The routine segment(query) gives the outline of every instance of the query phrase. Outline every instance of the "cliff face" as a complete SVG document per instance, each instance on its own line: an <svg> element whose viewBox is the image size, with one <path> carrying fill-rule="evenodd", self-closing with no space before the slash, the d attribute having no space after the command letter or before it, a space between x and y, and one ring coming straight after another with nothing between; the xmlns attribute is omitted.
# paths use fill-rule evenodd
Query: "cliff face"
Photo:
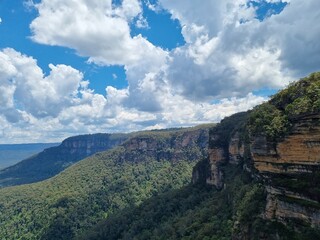
<svg viewBox="0 0 320 240"><path fill-rule="evenodd" d="M193 173L193 182L201 181L214 186L218 189L222 189L224 186L222 165L231 164L243 164L243 169L250 172L254 178L258 179L263 182L266 187L267 197L264 218L270 220L276 219L285 224L292 219L301 220L313 226L320 227L320 188L319 190L320 179L320 114L311 114L302 116L294 120L291 133L279 142L270 141L264 136L256 136L252 137L250 142L245 143L240 137L245 133L239 132L239 128L235 126L228 131L229 135L227 142L223 143L220 135L215 134L210 136L211 145L208 152L208 157L206 161L198 164Z"/></svg>
<svg viewBox="0 0 320 240"><path fill-rule="evenodd" d="M86 135L71 137L63 141L59 146L46 149L42 152L19 163L13 166L0 171L0 187L10 186L36 182L49 178L55 175L76 162L95 153L110 149L124 142L129 136L125 134L93 134L91 135Z"/></svg>
<svg viewBox="0 0 320 240"><path fill-rule="evenodd" d="M264 179L267 186L267 202L265 216L268 219L277 219L284 223L289 219L298 219L314 226L320 226L320 192L318 186L319 182L320 164L320 114L304 115L294 121L291 133L282 141L275 144L269 141L264 137L255 137L251 145L252 159L255 167Z"/></svg>
<svg viewBox="0 0 320 240"><path fill-rule="evenodd" d="M308 115L295 120L291 134L282 141L278 143L274 148L274 143L266 141L266 137L255 137L252 142L251 149L252 156L254 160L254 166L261 173L281 173L292 174L305 172L306 173L312 173L317 169L320 164L320 115Z"/></svg>
<svg viewBox="0 0 320 240"><path fill-rule="evenodd" d="M197 128L188 130L172 131L160 133L156 133L150 132L131 138L122 145L126 151L124 158L124 160L137 162L146 161L150 158L158 160L165 160L174 162L180 159L183 159L189 161L198 161L204 158L208 155L208 151L209 127L205 127L201 128Z"/></svg>
<svg viewBox="0 0 320 240"><path fill-rule="evenodd" d="M301 221L308 225L320 227L320 107L320 73L315 73L291 85L274 96L270 101L258 106L253 110L247 113L247 118L238 119L236 115L229 117L227 121L223 120L210 135L211 142L207 161L197 165L194 171L194 183L200 180L221 190L224 185L223 180L224 171L221 166L229 164L240 164L245 171L249 172L254 179L264 185L266 190L266 205L263 215L265 220L276 220L286 224L293 221Z"/></svg>
<svg viewBox="0 0 320 240"><path fill-rule="evenodd" d="M62 161L65 159L71 163L79 160L89 156L95 153L108 150L123 143L129 136L125 134L93 134L91 135L87 135L71 137L63 141L58 150L59 150Z"/></svg>
<svg viewBox="0 0 320 240"><path fill-rule="evenodd" d="M232 164L239 164L240 162L244 157L245 150L245 146L243 141L241 141L239 132L236 131L230 140L228 150L229 158L229 162Z"/></svg>
<svg viewBox="0 0 320 240"><path fill-rule="evenodd" d="M218 189L222 189L224 185L224 180L223 182L224 174L221 168L225 165L229 163L238 164L242 158L244 154L244 144L242 139L240 139L240 135L239 131L241 131L247 117L247 113L238 113L226 118L219 124L210 131L209 142L209 148L207 158L199 163L197 165L194 169L192 179L193 183L197 183L197 182L214 186Z"/></svg>

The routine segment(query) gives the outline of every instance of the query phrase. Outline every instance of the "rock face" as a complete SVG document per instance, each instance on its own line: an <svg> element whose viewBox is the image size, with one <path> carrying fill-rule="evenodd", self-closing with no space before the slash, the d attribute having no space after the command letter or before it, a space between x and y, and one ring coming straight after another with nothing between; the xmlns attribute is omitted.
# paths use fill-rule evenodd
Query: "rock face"
<svg viewBox="0 0 320 240"><path fill-rule="evenodd" d="M196 165L193 174L193 183L200 182L214 186L218 189L224 188L224 169L227 164L240 164L243 170L249 173L254 180L264 186L266 194L266 204L264 213L259 214L264 217L264 221L277 220L288 226L298 229L297 223L320 228L320 107L320 73L315 73L293 84L278 93L269 101L248 112L246 117L241 117L234 115L221 121L210 133L209 153L207 159ZM242 237L234 239L250 239L250 232L240 231L244 233ZM249 229L249 225L240 227Z"/></svg>
<svg viewBox="0 0 320 240"><path fill-rule="evenodd" d="M148 132L144 134L141 134L135 137L131 138L122 145L126 151L127 154L124 156L124 160L128 161L128 160L137 162L141 161L145 161L149 158L160 160L175 161L179 159L184 159L190 161L198 161L204 158L208 155L208 151L209 127L201 127L192 129L175 131L169 131L160 133L158 132Z"/></svg>
<svg viewBox="0 0 320 240"><path fill-rule="evenodd" d="M251 147L251 152L254 166L264 178L268 187L266 188L268 193L266 211L264 216L268 219L277 219L284 223L289 219L296 219L301 220L314 226L320 226L320 192L318 188L320 168L320 114L311 114L295 119L291 133L283 141L276 143L268 142L266 138L261 136L254 138Z"/></svg>
<svg viewBox="0 0 320 240"><path fill-rule="evenodd" d="M301 220L306 223L314 227L320 227L320 210L314 207L319 203L317 201L313 201L305 197L292 192L277 189L272 187L268 187L267 190L268 194L267 197L267 201L266 208L264 216L267 219L276 219L280 221L286 225L287 219L296 219Z"/></svg>
<svg viewBox="0 0 320 240"><path fill-rule="evenodd" d="M244 155L244 145L243 141L241 141L239 132L244 123L248 113L239 113L227 118L226 118L219 124L210 131L209 142L209 146L208 155L206 159L201 162L194 168L193 175L192 183L203 183L214 186L218 189L222 189L224 185L223 178L224 178L224 174L222 170L222 166L226 165L227 163L238 164Z"/></svg>
<svg viewBox="0 0 320 240"><path fill-rule="evenodd" d="M237 124L229 128L222 122L213 130L210 133L210 141L207 159L197 164L193 172L193 183L200 182L215 186L218 190L224 187L223 177L224 178L223 166L227 164L241 164L244 170L249 171L253 177L263 182L266 187L267 195L265 211L263 215L265 219L272 220L276 219L285 224L292 219L302 221L313 226L320 227L320 192L319 188L320 180L320 114L312 114L299 117L294 120L290 134L286 136L283 140L277 143L269 140L264 136L253 136L250 141L245 142L243 137L246 131L242 131L239 122L242 122L232 115L227 123L236 122Z"/></svg>
<svg viewBox="0 0 320 240"><path fill-rule="evenodd" d="M57 174L69 166L95 153L108 150L116 146L122 145L126 149L126 153L123 157L123 161L146 161L150 158L160 160L176 161L178 159L184 159L190 161L198 161L204 158L208 155L209 130L210 126L203 126L187 129L159 131L151 131L142 133L130 134L96 134L71 137L63 141L59 146L46 149L40 153L0 172L0 187L10 186L36 182L49 178Z"/></svg>
<svg viewBox="0 0 320 240"><path fill-rule="evenodd" d="M97 152L108 150L124 142L129 136L125 134L94 134L90 135L86 135L71 137L63 141L59 146L46 149L42 152L19 163L13 166L0 171L0 187L31 183L43 180L51 177L62 171L62 170L80 160Z"/></svg>
<svg viewBox="0 0 320 240"><path fill-rule="evenodd" d="M206 182L207 184L216 186L217 189L221 189L223 186L223 172L221 171L220 166L226 162L227 158L225 150L221 148L214 148L209 150L209 162L210 168L209 175L206 179Z"/></svg>
<svg viewBox="0 0 320 240"><path fill-rule="evenodd" d="M231 164L235 164L237 165L243 159L245 150L244 142L242 141L241 141L239 132L236 132L231 138L229 144L228 151L229 157L229 161Z"/></svg>
<svg viewBox="0 0 320 240"><path fill-rule="evenodd" d="M262 173L292 173L292 174L304 172L312 173L314 168L320 165L320 115L310 115L299 118L295 122L293 128L292 133L281 142L274 146L274 143L268 142L265 137L256 137L251 146L251 150L255 168Z"/></svg>
<svg viewBox="0 0 320 240"><path fill-rule="evenodd" d="M129 137L125 134L93 134L91 135L87 135L71 137L63 141L59 148L60 153L61 157L71 162L79 160L98 152L105 151L110 149L123 143Z"/></svg>

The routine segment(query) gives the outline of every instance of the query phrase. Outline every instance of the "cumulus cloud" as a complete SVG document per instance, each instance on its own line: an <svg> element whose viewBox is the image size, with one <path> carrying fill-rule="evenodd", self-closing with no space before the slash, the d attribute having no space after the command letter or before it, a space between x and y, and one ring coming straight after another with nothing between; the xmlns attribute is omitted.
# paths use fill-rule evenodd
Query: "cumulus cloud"
<svg viewBox="0 0 320 240"><path fill-rule="evenodd" d="M320 52L320 45L318 40L320 36L320 32L316 22L318 21L320 12L320 2L315 0L302 2L300 1L291 1L281 14L275 16L269 20L270 24L265 23L266 26L262 29L268 32L264 34L272 34L276 45L281 51L280 60L283 65L283 70L292 71L298 76L302 76L308 74L313 71L319 70ZM273 34L278 31L280 34Z"/></svg>
<svg viewBox="0 0 320 240"><path fill-rule="evenodd" d="M273 15L261 21L256 18L256 8L247 0L221 0L217 1L205 0L195 6L194 0L160 0L155 4L145 1L146 6L155 11L161 7L171 13L173 18L178 19L182 27L182 32L186 44L169 52L155 46L140 35L131 37L130 32L130 24L135 17L138 23L143 16L141 2L137 0L124 0L118 6L113 5L111 0L102 2L97 0L89 2L82 0L75 3L58 0L51 1L44 0L36 6L40 14L30 25L33 35L33 40L40 43L64 46L76 49L79 54L89 57L89 61L99 64L107 65L118 64L125 66L129 88L129 107L135 107L141 110L150 111L158 111L161 107L157 95L151 92L155 89L151 84L159 86L164 79L149 77L157 75L168 79L175 94L181 94L185 97L197 101L236 96L241 97L258 88L282 88L291 81L318 69L320 46L318 42L320 32L315 23L319 14L319 1L311 0L306 3L297 1L261 0L255 2L266 2L273 3L284 2L289 3L279 15ZM154 96L147 106L143 106L146 99L150 99L150 95ZM302 17L297 17L305 12L309 13ZM141 100L136 96L141 96Z"/></svg>
<svg viewBox="0 0 320 240"><path fill-rule="evenodd" d="M207 99L235 96L242 96L255 89L266 87L278 89L285 86L291 81L318 69L320 46L318 41L320 32L317 28L317 16L319 16L320 3L315 0L305 2L291 1L279 15L273 15L263 21L256 19L256 8L249 4L249 1L242 0L232 1L203 1L195 9L193 1L179 1L159 0L161 6L171 12L173 17L179 20L182 26L182 33L186 41L186 45L176 49L171 54L171 60L167 74L170 81L176 87L176 91L188 98L200 101Z"/></svg>
<svg viewBox="0 0 320 240"><path fill-rule="evenodd" d="M141 28L148 29L149 27L149 26L148 22L146 18L145 19L141 13L138 17L138 18L135 25L136 25L137 28Z"/></svg>
<svg viewBox="0 0 320 240"><path fill-rule="evenodd" d="M0 64L2 95L3 101L7 103L3 105L7 108L13 108L18 107L29 112L36 117L57 116L63 107L70 105L76 97L79 86L83 76L80 72L68 66L62 65L55 66L51 64L49 66L51 70L49 76L43 76L43 72L38 66L35 59L26 56L12 49L8 48L0 52Z"/></svg>
<svg viewBox="0 0 320 240"><path fill-rule="evenodd" d="M140 35L131 37L129 23L136 17L138 17L138 25L142 26L146 24L141 14L142 9L141 4L138 0L123 0L120 6L113 6L111 0L103 1L98 0L90 1L82 0L74 2L59 0L44 0L36 6L39 12L39 16L31 23L30 27L33 34L32 39L39 43L51 45L63 46L75 49L81 56L89 57L89 62L106 65L130 65L135 64L143 59L164 58L166 54L163 50L152 45L144 38Z"/></svg>
<svg viewBox="0 0 320 240"><path fill-rule="evenodd" d="M284 63L281 59L282 49L277 45L271 31L266 31L267 25L256 20L255 9L247 0L228 1L212 1L206 0L194 7L194 1L178 1L160 0L159 2L163 8L168 10L172 16L180 21L186 45L175 49L170 53L154 45L140 35L131 37L130 32L130 23L135 17L140 25L139 20L143 20L141 3L136 0L127 0L116 6L112 4L111 0L103 2L95 1L90 4L83 0L75 4L59 0L43 0L37 7L40 15L30 24L33 35L33 40L40 43L70 47L76 50L80 55L88 56L90 62L105 65L119 64L125 66L129 86L128 100L123 102L128 107L149 112L160 111L163 107L158 97L161 92L163 78L168 78L173 92L195 101L199 101L236 96L241 97L260 87L278 88L284 86L294 78L291 70L284 71ZM147 7L155 10L160 7L147 1Z"/></svg>
<svg viewBox="0 0 320 240"><path fill-rule="evenodd" d="M50 65L50 73L45 76L35 59L10 49L0 50L0 135L5 139L15 138L24 135L33 139L60 139L67 136L81 133L113 131L128 131L167 127L186 126L207 122L215 122L238 111L245 111L267 99L254 95L250 92L263 88L281 88L293 80L317 70L320 56L319 31L316 24L320 9L318 0L311 0L306 2L282 0L288 4L279 15L273 14L262 20L257 19L256 12L257 8L247 0L203 0L200 5L191 0L158 0L158 5L145 0L148 8L156 12L165 10L171 13L173 18L180 22L186 44L169 51L157 47L141 35L132 36L130 26L148 27L140 0L124 0L115 5L113 1L87 0L72 1L54 0L43 0L34 6L39 14L30 25L33 41L42 44L67 47L76 50L77 54L88 58L88 62L100 65L123 65L126 72L127 88L120 89L106 85L106 95L97 94L89 87L89 80L84 79L83 74L78 70L62 64ZM258 0L254 2L277 3L281 0ZM211 103L218 98L218 103Z"/></svg>
<svg viewBox="0 0 320 240"><path fill-rule="evenodd" d="M130 89L117 89L108 85L106 89L106 95L97 94L92 90L88 88L89 82L83 79L83 74L70 66L50 64L50 72L46 77L35 59L9 48L0 51L0 134L3 141L12 139L16 142L58 141L68 136L77 134L113 131L133 131L152 128L182 126L186 126L219 120L223 117L239 111L247 110L266 99L250 94L243 98L224 99L216 104L192 102L179 95L174 95L169 84L163 81L161 87L156 79L158 75L149 74L140 84L141 91L146 90L155 95L162 106L161 110L148 112L137 106L133 108L128 108L126 103L130 97ZM147 103L152 105L151 95L149 99L144 99Z"/></svg>
<svg viewBox="0 0 320 240"><path fill-rule="evenodd" d="M155 111L161 108L155 96L146 106L140 105L137 101L143 103L153 94L141 84L148 74L155 74L167 62L168 52L154 45L140 35L132 37L130 33L130 23L135 20L138 27L147 27L147 23L142 15L142 11L141 2L137 0L124 0L118 5L113 5L111 0L103 1L97 0L88 2L84 0L73 2L68 2L61 0L44 0L36 6L39 12L39 16L29 25L33 34L32 39L36 42L44 44L63 46L75 49L79 55L88 57L89 62L101 65L124 65L126 70L127 80L129 84L129 100L124 103L129 107L136 107L140 110L151 111Z"/></svg>

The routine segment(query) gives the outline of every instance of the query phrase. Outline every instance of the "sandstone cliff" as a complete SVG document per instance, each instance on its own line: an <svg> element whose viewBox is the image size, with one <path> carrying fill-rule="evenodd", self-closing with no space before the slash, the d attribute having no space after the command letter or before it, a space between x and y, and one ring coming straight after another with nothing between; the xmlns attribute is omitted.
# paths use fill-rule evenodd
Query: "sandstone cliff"
<svg viewBox="0 0 320 240"><path fill-rule="evenodd" d="M124 142L122 145L126 151L124 158L126 160L137 162L146 161L150 158L158 160L176 161L182 159L189 161L198 161L204 158L208 155L209 135L209 130L213 125L198 126L200 127L160 132L159 131L140 133Z"/></svg>
<svg viewBox="0 0 320 240"><path fill-rule="evenodd" d="M215 127L211 129L209 139L209 147L208 154L207 158L197 164L198 165L194 168L192 181L195 183L205 183L214 186L218 189L222 189L224 185L223 178L224 178L224 174L221 167L229 163L238 164L244 154L244 140L239 138L242 133L246 117L247 119L247 113L238 113L226 118L219 124Z"/></svg>
<svg viewBox="0 0 320 240"><path fill-rule="evenodd" d="M303 115L294 121L291 133L283 140L275 144L267 141L266 137L255 137L251 145L251 151L255 169L257 169L265 181L267 186L267 200L266 211L264 216L268 219L277 219L284 223L290 219L294 219L301 220L314 226L320 226L320 193L319 189L320 157L320 114Z"/></svg>
<svg viewBox="0 0 320 240"><path fill-rule="evenodd" d="M315 227L320 228L320 116L320 73L316 73L291 85L288 89L281 91L268 102L257 107L252 111L243 114L241 118L235 115L225 119L215 128L210 133L210 145L207 159L201 162L195 167L193 175L193 183L200 182L215 186L218 189L222 189L224 185L223 177L224 173L222 166L229 164L240 165L244 171L249 172L256 181L264 184L266 193L266 205L261 217L269 221L278 221L286 225L293 222L298 222ZM248 239L244 236L236 239Z"/></svg>

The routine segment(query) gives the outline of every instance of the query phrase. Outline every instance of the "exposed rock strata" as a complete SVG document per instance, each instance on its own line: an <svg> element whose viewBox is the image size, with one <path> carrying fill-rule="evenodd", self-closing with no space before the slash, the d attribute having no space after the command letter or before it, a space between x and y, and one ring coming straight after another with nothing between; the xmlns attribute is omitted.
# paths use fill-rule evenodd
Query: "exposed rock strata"
<svg viewBox="0 0 320 240"><path fill-rule="evenodd" d="M284 138L281 142L276 143L268 140L265 136L254 136L251 142L245 145L241 140L241 136L236 127L229 131L230 136L226 142L222 141L223 137L215 132L210 135L210 146L207 160L198 164L193 173L193 182L201 181L207 184L213 185L218 189L222 189L224 185L223 180L223 172L220 167L228 163L235 164L239 164L242 160L246 162L243 168L251 173L258 179L262 179L266 186L267 194L267 203L264 217L271 220L276 219L284 223L292 219L302 220L314 226L320 226L320 194L318 188L318 184L319 178L313 177L320 173L320 115L313 114L311 115L304 115L294 120L290 134ZM249 156L245 157L245 152L249 152Z"/></svg>
<svg viewBox="0 0 320 240"><path fill-rule="evenodd" d="M134 137L125 142L122 146L126 149L127 154L124 156L124 160L131 161L145 161L149 158L160 160L176 161L180 159L184 159L190 161L198 161L204 158L208 155L209 127L206 127L197 129L185 131L184 130L180 131L167 132L155 134L151 132Z"/></svg>
<svg viewBox="0 0 320 240"><path fill-rule="evenodd" d="M241 141L239 132L236 132L231 138L229 144L228 152L229 154L229 162L232 164L239 164L239 163L244 156L245 146L244 148L244 143Z"/></svg>
<svg viewBox="0 0 320 240"><path fill-rule="evenodd" d="M262 173L293 173L312 172L312 168L310 166L320 166L320 115L310 115L297 120L294 124L292 132L288 137L274 147L274 143L267 142L266 137L256 137L251 146L251 150L255 168Z"/></svg>

